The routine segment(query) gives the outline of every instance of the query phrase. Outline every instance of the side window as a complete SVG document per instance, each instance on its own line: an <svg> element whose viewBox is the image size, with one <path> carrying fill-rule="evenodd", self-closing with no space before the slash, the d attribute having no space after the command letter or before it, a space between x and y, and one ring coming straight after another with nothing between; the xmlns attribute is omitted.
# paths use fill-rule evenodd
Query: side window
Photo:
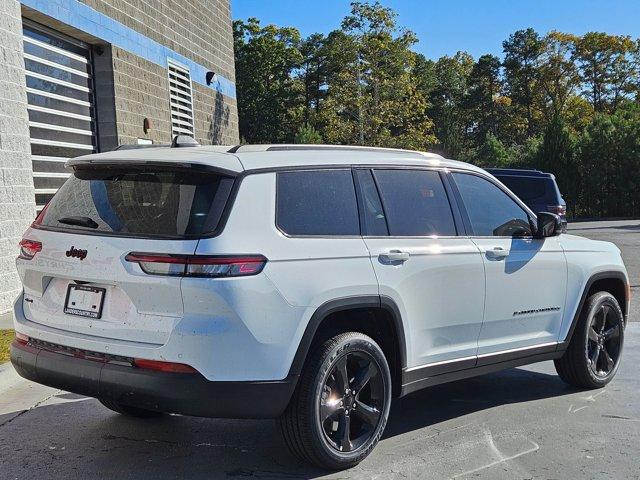
<svg viewBox="0 0 640 480"><path fill-rule="evenodd" d="M453 173L453 177L463 200L475 236L530 236L532 233L528 215L513 199L493 183L481 177L469 174Z"/></svg>
<svg viewBox="0 0 640 480"><path fill-rule="evenodd" d="M360 191L361 203L360 207L362 226L362 231L364 235L379 236L388 236L387 222L384 211L371 171L367 169L356 169L355 173L357 177Z"/></svg>
<svg viewBox="0 0 640 480"><path fill-rule="evenodd" d="M341 235L359 235L360 231L357 204L354 184L351 170L314 170L312 171L300 171L282 172L277 174L277 195L276 220L278 228L285 233L292 235L318 235L322 236Z"/></svg>
<svg viewBox="0 0 640 480"><path fill-rule="evenodd" d="M453 236L457 234L450 204L439 173L435 171L423 170L393 169L385 170L375 169L374 174L379 188L387 218L389 234L393 236Z"/></svg>

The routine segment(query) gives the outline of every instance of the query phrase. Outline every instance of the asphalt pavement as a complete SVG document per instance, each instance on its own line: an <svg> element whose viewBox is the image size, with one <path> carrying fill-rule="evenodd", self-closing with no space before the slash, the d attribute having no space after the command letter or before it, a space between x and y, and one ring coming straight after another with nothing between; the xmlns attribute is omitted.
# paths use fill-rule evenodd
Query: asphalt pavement
<svg viewBox="0 0 640 480"><path fill-rule="evenodd" d="M394 401L386 433L377 448L361 465L345 472L329 473L303 465L287 453L274 421L222 420L171 416L149 420L130 419L111 412L95 400L21 380L10 367L0 365L0 479L53 479L68 478L91 479L217 479L221 478L300 479L324 478L337 479L440 479L447 478L490 479L640 479L640 380L636 367L640 362L640 322L627 326L623 360L616 378L606 389L583 391L566 386L556 375L551 361L426 389ZM610 240L621 247L635 291L633 319L638 320L638 297L640 290L640 221L572 224L569 232L593 238Z"/></svg>

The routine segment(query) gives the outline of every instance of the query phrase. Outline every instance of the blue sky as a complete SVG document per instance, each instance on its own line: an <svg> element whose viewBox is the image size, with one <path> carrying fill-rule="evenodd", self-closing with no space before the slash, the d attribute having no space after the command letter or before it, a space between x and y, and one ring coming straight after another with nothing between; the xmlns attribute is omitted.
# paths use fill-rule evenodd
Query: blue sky
<svg viewBox="0 0 640 480"><path fill-rule="evenodd" d="M502 41L515 30L532 27L540 33L555 30L578 34L590 31L604 31L608 33L630 35L634 38L640 37L640 0L382 0L382 4L393 8L399 15L399 23L417 33L420 42L414 49L431 58L454 54L464 49L476 57L485 53L502 54ZM328 32L338 27L342 18L349 12L349 0L231 0L233 19L245 19L251 16L257 17L264 23L293 26L299 29L303 35L319 32Z"/></svg>

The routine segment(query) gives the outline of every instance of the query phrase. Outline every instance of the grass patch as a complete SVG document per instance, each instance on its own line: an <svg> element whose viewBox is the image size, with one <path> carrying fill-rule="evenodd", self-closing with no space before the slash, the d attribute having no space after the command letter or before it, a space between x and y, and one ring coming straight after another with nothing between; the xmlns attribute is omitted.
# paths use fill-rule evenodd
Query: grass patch
<svg viewBox="0 0 640 480"><path fill-rule="evenodd" d="M15 337L15 333L14 330L0 330L0 363L8 362L9 358L9 346Z"/></svg>

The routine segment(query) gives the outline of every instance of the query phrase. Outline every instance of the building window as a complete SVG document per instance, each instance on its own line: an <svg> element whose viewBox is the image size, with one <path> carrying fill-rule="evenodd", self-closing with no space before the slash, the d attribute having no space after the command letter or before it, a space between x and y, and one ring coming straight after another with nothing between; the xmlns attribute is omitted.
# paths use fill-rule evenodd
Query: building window
<svg viewBox="0 0 640 480"><path fill-rule="evenodd" d="M39 212L70 175L63 166L69 158L96 152L96 143L93 92L93 77L91 63L91 53L88 45L25 20L23 27L24 53L30 134L36 206Z"/></svg>
<svg viewBox="0 0 640 480"><path fill-rule="evenodd" d="M168 60L168 69L170 102L172 133L172 137L176 135L183 135L194 136L193 113L192 88L190 72L188 68L172 60Z"/></svg>

